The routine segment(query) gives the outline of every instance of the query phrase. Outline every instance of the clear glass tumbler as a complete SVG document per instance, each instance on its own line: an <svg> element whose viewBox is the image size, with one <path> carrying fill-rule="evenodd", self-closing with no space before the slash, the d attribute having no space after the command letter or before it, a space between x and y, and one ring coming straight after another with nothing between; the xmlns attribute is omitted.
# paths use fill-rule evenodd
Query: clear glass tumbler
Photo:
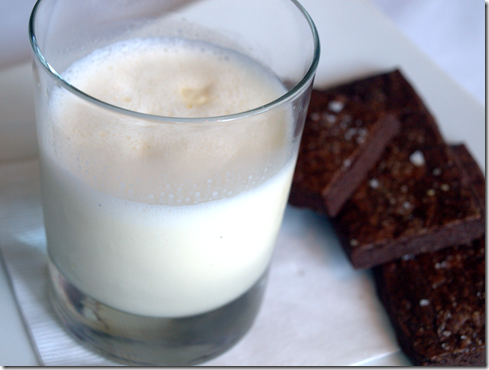
<svg viewBox="0 0 489 370"><path fill-rule="evenodd" d="M299 2L288 0L38 0L32 13L29 28L37 83L36 104L44 220L47 237L53 307L69 333L85 345L114 360L131 365L186 365L204 362L231 347L249 330L258 312L265 288L267 272L286 204L315 72L319 57L319 40L314 24Z"/></svg>

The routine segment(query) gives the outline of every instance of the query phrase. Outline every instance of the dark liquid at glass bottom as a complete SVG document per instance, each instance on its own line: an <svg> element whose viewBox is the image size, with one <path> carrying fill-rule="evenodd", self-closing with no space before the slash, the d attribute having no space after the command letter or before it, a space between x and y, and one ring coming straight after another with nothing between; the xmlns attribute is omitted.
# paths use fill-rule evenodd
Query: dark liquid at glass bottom
<svg viewBox="0 0 489 370"><path fill-rule="evenodd" d="M52 263L50 263L51 285L51 296L54 308L60 319L69 332L85 345L106 357L121 363L132 365L163 365L184 366L204 362L224 352L236 343L250 328L258 312L266 284L267 272L244 294L232 302L222 307L206 313L193 316L178 318L150 317L131 314L109 307L86 295L71 284Z"/></svg>

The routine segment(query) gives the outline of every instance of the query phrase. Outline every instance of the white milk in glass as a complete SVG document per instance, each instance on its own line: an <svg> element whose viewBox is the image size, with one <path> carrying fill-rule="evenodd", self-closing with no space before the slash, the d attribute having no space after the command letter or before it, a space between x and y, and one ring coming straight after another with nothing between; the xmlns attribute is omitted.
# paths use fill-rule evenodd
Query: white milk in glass
<svg viewBox="0 0 489 370"><path fill-rule="evenodd" d="M46 142L41 153L45 222L51 260L66 278L85 294L111 307L133 314L160 317L180 317L200 314L220 307L240 297L264 274L268 266L287 200L293 169L293 154L284 152L292 135L291 113L277 109L272 113L235 122L215 122L212 127L203 122L173 124L140 119L101 108L96 109L62 88L56 88L52 93L46 118L51 120L48 130L39 134ZM283 85L263 67L241 55L206 45L190 43L182 40L134 39L100 49L74 63L61 75L80 90L104 102L137 112L170 117L216 117L245 111L267 104L285 93Z"/></svg>

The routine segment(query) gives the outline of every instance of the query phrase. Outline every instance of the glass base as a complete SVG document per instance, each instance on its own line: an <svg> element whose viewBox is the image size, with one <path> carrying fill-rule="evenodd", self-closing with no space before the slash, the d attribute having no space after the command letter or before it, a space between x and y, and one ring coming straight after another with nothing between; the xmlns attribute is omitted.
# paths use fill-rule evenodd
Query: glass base
<svg viewBox="0 0 489 370"><path fill-rule="evenodd" d="M67 330L81 343L104 356L120 363L131 365L166 365L181 366L197 364L208 360L224 352L236 343L250 328L258 312L266 284L267 272L243 295L227 305L209 312L193 316L178 318L152 317L130 314L107 306L86 295L71 284L52 263L50 263L51 285L51 297L54 309Z"/></svg>

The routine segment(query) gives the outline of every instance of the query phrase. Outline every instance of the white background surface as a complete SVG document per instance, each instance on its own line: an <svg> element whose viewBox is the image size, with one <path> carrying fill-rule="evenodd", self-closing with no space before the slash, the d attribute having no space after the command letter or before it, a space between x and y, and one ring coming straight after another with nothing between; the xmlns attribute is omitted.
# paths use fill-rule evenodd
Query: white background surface
<svg viewBox="0 0 489 370"><path fill-rule="evenodd" d="M395 24L414 44L459 85L481 104L485 104L485 12L483 0L370 0L373 4ZM29 45L27 35L27 21L30 10L34 4L34 0L0 0L0 163L28 157L35 155L35 144L33 140L33 117L32 98L25 92L29 90L28 82L21 86L14 84L14 80L22 80L11 74L2 74L2 69L15 67L16 63L29 60ZM4 270L0 268L0 365L33 365L37 363L32 351L11 293ZM322 21L328 17L322 14L324 3L335 0L302 0L303 4L310 12L318 27L323 43L321 66L323 70L318 72L318 83L329 78L328 71L324 70L328 65L328 45L334 46L335 35L323 34L324 29ZM338 79L348 79L348 66L343 70L338 70ZM13 73L24 74L25 70L14 69ZM22 125L10 126L17 118ZM336 0L345 3L352 3L352 0ZM361 38L362 28L351 32L358 32ZM479 162L484 161L479 154ZM11 109L13 104L17 109ZM19 144L16 140L24 141Z"/></svg>
<svg viewBox="0 0 489 370"><path fill-rule="evenodd" d="M427 55L459 84L472 94L481 104L485 104L485 17L484 0L371 0L372 4L376 6L388 18L422 51ZM36 0L0 0L0 68L27 60L30 54L27 31L27 24L30 11ZM307 6L308 2L315 3L328 0L306 1L302 3ZM314 20L320 25L320 17Z"/></svg>

